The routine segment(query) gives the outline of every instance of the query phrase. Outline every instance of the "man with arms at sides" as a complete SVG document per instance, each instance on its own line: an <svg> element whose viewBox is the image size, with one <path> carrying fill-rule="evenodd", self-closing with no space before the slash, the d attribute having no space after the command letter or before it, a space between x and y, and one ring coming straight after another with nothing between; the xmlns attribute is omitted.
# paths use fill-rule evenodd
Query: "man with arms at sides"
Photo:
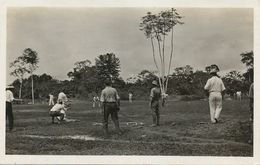
<svg viewBox="0 0 260 165"><path fill-rule="evenodd" d="M159 87L158 83L155 79L152 83L153 87L151 90L150 95L150 103L149 105L151 109L152 116L153 122L152 127L159 126L159 121L160 117L159 110L159 101L161 97L161 91Z"/></svg>
<svg viewBox="0 0 260 165"><path fill-rule="evenodd" d="M8 118L9 130L10 131L14 130L13 129L14 118L13 115L12 103L14 100L18 100L16 99L15 99L11 90L15 88L14 87L9 85L6 88L6 118Z"/></svg>
<svg viewBox="0 0 260 165"><path fill-rule="evenodd" d="M114 122L116 130L119 133L117 134L122 134L120 129L119 126L118 116L118 112L120 109L120 99L116 89L112 87L112 83L110 79L106 79L105 81L105 85L106 87L102 90L100 100L102 104L103 112L103 121L104 119L103 127L106 137L108 134L108 118L110 114L113 122Z"/></svg>
<svg viewBox="0 0 260 165"><path fill-rule="evenodd" d="M225 88L223 81L219 77L216 73L220 70L219 69L217 65L211 65L210 75L212 76L207 82L204 88L209 95L209 102L210 114L210 118L212 123L217 123L219 122L219 118L222 108L222 98L224 94Z"/></svg>

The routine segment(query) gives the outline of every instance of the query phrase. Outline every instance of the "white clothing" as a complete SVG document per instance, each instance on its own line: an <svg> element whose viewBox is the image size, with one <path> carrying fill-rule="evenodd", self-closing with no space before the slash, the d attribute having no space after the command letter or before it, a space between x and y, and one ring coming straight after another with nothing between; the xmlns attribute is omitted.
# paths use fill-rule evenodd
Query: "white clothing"
<svg viewBox="0 0 260 165"><path fill-rule="evenodd" d="M215 76L214 76L208 80L204 88L206 91L207 89L210 94L209 93L209 98L210 116L211 122L215 123L216 122L215 119L219 120L220 113L222 109L222 96L221 91L222 93L225 89L224 83L223 82L219 77Z"/></svg>
<svg viewBox="0 0 260 165"><path fill-rule="evenodd" d="M222 96L220 92L211 92L209 96L209 102L210 112L210 116L211 122L213 122L214 124L216 118L218 121L222 108Z"/></svg>
<svg viewBox="0 0 260 165"><path fill-rule="evenodd" d="M60 113L62 109L63 111L65 107L63 104L57 104L59 103L56 104L52 107L50 111L58 111L59 112L60 110Z"/></svg>
<svg viewBox="0 0 260 165"><path fill-rule="evenodd" d="M237 100L241 100L241 95L242 95L241 91L238 91L236 92Z"/></svg>
<svg viewBox="0 0 260 165"><path fill-rule="evenodd" d="M52 105L54 105L54 96L53 95L49 95L49 106Z"/></svg>
<svg viewBox="0 0 260 165"><path fill-rule="evenodd" d="M133 102L132 101L133 94L131 93L129 93L129 102Z"/></svg>
<svg viewBox="0 0 260 165"><path fill-rule="evenodd" d="M209 91L210 92L221 92L225 90L225 87L223 82L219 77L215 76L211 77L213 78L208 79L208 80L204 88L204 89Z"/></svg>
<svg viewBox="0 0 260 165"><path fill-rule="evenodd" d="M9 90L6 90L6 102L12 102L14 99L13 93Z"/></svg>

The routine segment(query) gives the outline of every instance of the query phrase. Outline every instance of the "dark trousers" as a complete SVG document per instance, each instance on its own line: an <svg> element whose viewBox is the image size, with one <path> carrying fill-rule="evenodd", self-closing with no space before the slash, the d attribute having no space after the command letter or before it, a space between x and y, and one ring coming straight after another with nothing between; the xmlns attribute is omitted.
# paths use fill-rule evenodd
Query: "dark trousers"
<svg viewBox="0 0 260 165"><path fill-rule="evenodd" d="M111 116L111 118L115 125L116 130L119 131L120 131L118 119L118 108L116 103L104 103L103 119L103 126L105 133L108 133L108 119L110 114Z"/></svg>
<svg viewBox="0 0 260 165"><path fill-rule="evenodd" d="M60 111L50 111L49 114L52 118L52 122L54 122L54 118L60 116L61 117L60 120L63 120L64 118L64 114L60 113Z"/></svg>
<svg viewBox="0 0 260 165"><path fill-rule="evenodd" d="M6 118L8 118L9 126L9 130L12 130L13 128L13 123L14 119L13 115L12 104L11 102L6 102Z"/></svg>
<svg viewBox="0 0 260 165"><path fill-rule="evenodd" d="M159 125L160 114L159 111L159 101L154 101L153 103L152 101L151 108L152 116L153 120L153 124L158 125Z"/></svg>

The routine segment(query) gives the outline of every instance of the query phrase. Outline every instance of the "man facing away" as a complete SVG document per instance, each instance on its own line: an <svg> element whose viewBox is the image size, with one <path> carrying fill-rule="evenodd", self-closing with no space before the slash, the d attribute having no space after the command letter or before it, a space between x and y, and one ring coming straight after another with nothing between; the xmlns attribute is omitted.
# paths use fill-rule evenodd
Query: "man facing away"
<svg viewBox="0 0 260 165"><path fill-rule="evenodd" d="M211 66L210 75L213 76L209 79L208 80L204 88L209 94L209 100L210 114L210 118L212 123L216 123L219 121L219 117L222 109L222 96L224 95L225 87L222 80L218 77L217 73L219 70L218 66L217 65L213 65Z"/></svg>
<svg viewBox="0 0 260 165"><path fill-rule="evenodd" d="M161 91L159 87L158 83L155 79L152 83L153 87L151 90L150 97L150 103L149 105L151 109L152 114L153 124L151 125L152 127L159 126L159 121L160 117L159 110L159 101L161 97Z"/></svg>
<svg viewBox="0 0 260 165"><path fill-rule="evenodd" d="M108 79L105 80L105 85L106 87L102 90L100 100L102 104L103 110L103 128L106 135L108 135L108 118L110 114L111 116L111 118L115 125L116 131L117 129L118 134L121 134L121 131L119 127L118 114L119 109L120 111L120 99L116 89L111 86L112 85L110 80Z"/></svg>

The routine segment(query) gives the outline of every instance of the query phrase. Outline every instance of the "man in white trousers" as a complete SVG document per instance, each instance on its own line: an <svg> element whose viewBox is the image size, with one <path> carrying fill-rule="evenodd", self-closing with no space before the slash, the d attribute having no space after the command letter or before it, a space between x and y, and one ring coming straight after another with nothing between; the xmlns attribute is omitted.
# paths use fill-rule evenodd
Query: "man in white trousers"
<svg viewBox="0 0 260 165"><path fill-rule="evenodd" d="M204 88L208 93L209 95L209 100L210 114L210 118L212 123L216 123L219 121L219 117L222 109L222 97L224 93L225 89L225 87L223 82L216 73L220 70L219 69L217 65L211 65L211 69L210 74L212 77L209 79L208 80Z"/></svg>

